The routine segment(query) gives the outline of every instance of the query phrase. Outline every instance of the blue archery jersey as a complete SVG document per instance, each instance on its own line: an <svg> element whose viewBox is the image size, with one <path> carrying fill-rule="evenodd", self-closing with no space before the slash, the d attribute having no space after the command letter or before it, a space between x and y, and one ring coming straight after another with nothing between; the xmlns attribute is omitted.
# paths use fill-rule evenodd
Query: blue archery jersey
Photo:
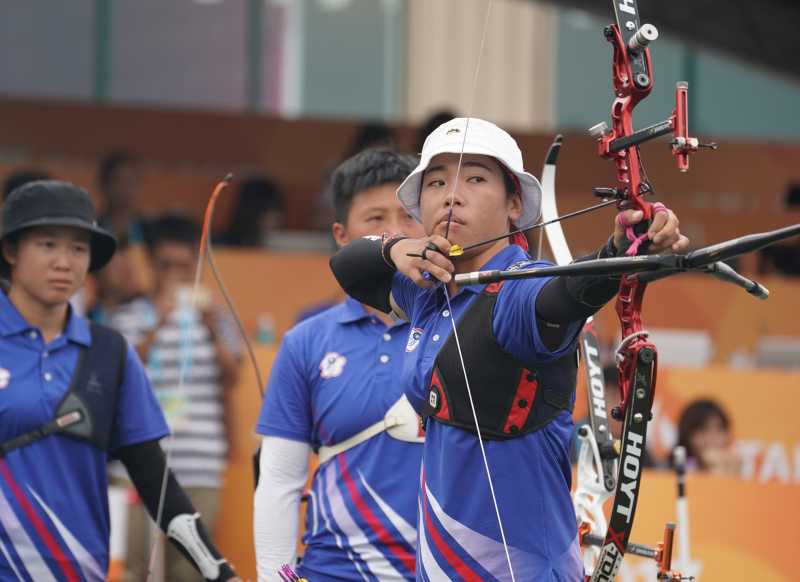
<svg viewBox="0 0 800 582"><path fill-rule="evenodd" d="M274 363L257 428L262 435L286 438L310 444L315 449L340 443L382 419L387 411L405 392L401 376L409 325L398 322L388 328L356 301L348 299L342 303L301 322L286 334ZM383 432L332 458L319 467L312 480L304 541L306 548L298 573L315 582L352 580L397 581L413 580L415 576L416 511L422 444L397 440Z"/></svg>
<svg viewBox="0 0 800 582"><path fill-rule="evenodd" d="M60 435L52 435L10 452L0 462L0 580L42 581L105 580L108 563L109 527L106 468L109 453L87 442ZM91 345L92 338L87 321L71 312L63 334L45 343L39 330L28 324L4 294L0 293L0 441L4 441L39 427L52 419L71 382L80 350ZM137 355L129 346L124 376L119 390L109 449L113 450L165 436L168 430Z"/></svg>
<svg viewBox="0 0 800 582"><path fill-rule="evenodd" d="M484 443L502 522L516 579L529 581L580 580L583 572L577 540L576 521L570 494L571 482L569 448L573 427L571 414L565 410L543 428L522 437ZM417 580L511 580L477 436L459 428L431 420L427 422L418 504L419 524ZM400 274L395 276L391 294L412 321L403 376L411 403L420 411L428 392L436 356L453 331L452 318L459 320L484 287L466 287L446 304L443 288L421 289ZM533 367L554 361L574 350L582 322L575 322L568 331L568 339L555 352L547 349L539 336L535 308L536 297L548 279L508 280L499 292L492 319L493 333L499 345L517 360ZM511 245L494 256L482 269L505 269L513 265L520 268L535 265L518 245ZM470 366L480 366L481 362L465 362L468 375Z"/></svg>

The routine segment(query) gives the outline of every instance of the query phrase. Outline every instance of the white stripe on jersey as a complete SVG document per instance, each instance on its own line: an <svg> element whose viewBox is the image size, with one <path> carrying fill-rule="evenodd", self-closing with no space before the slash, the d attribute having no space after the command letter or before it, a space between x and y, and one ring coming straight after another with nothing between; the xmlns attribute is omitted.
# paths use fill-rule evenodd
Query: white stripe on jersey
<svg viewBox="0 0 800 582"><path fill-rule="evenodd" d="M392 524L399 532L404 539L412 548L416 547L416 541L417 535L416 528L413 527L374 491L364 477L361 471L358 471L359 478L364 487Z"/></svg>
<svg viewBox="0 0 800 582"><path fill-rule="evenodd" d="M317 484L317 488L320 490L317 495L317 499L320 499L320 512L325 523L326 528L334 537L335 542L338 547L347 553L347 556L354 565L365 582L369 582L369 579L364 571L360 562L355 557L349 548L346 548L339 534L331 525L327 509L324 504L324 497L322 494L322 482L325 481L325 474L318 473Z"/></svg>
<svg viewBox="0 0 800 582"><path fill-rule="evenodd" d="M356 552L366 565L369 570L381 581L390 581L405 582L406 578L397 570L376 547L369 543L368 538L363 531L352 518L345 504L338 486L338 478L337 464L335 462L326 464L325 471L327 478L326 492L331 509L332 517L342 532L346 536L348 545Z"/></svg>
<svg viewBox="0 0 800 582"><path fill-rule="evenodd" d="M422 570L427 579L438 582L450 582L451 580L441 568L432 553L428 544L426 528L422 528L418 537L418 559L421 563L417 567ZM424 515L421 501L418 510L420 523L424 523Z"/></svg>
<svg viewBox="0 0 800 582"><path fill-rule="evenodd" d="M37 582L57 582L43 558L18 519L1 488L0 489L0 522L6 531L11 543L31 578Z"/></svg>
<svg viewBox="0 0 800 582"><path fill-rule="evenodd" d="M24 579L15 564L10 553L0 538L0 551L5 558L8 563L16 576L18 581L24 582Z"/></svg>
<svg viewBox="0 0 800 582"><path fill-rule="evenodd" d="M425 492L428 503L436 518L441 524L446 533L458 543L472 559L479 563L481 567L500 580L510 580L510 574L503 545L499 542L475 531L445 513L438 501L425 485ZM509 546L512 563L516 563L515 554L520 561L524 561L523 552Z"/></svg>
<svg viewBox="0 0 800 582"><path fill-rule="evenodd" d="M78 540L74 536L47 504L44 502L34 489L28 486L30 492L54 524L65 543L70 550L80 566L83 574L89 581L103 582L106 578L105 573L97 562Z"/></svg>

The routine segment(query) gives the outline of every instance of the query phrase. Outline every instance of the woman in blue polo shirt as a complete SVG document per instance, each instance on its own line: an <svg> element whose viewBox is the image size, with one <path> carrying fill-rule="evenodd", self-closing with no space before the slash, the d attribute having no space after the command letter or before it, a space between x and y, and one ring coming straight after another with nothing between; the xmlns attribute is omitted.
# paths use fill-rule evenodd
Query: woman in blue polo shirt
<svg viewBox="0 0 800 582"><path fill-rule="evenodd" d="M535 177L524 171L521 152L512 137L490 122L474 119L455 119L438 127L425 141L419 164L397 191L399 199L424 228L428 237L416 239L398 237L382 241L358 240L341 250L331 262L334 273L347 294L409 320L417 338L403 371L410 401L427 419L419 502L417 580L511 580L540 581L581 580L583 575L570 492L569 444L573 430L571 415L576 377L576 339L583 322L616 294L619 282L606 276L516 280L485 286L476 285L459 290L452 281L452 273L492 269L524 268L533 265L521 238L503 239L471 250L453 262L446 256L452 244L466 245L534 224L539 215L540 187ZM685 249L689 241L679 233L676 216L664 208L649 226L650 252ZM591 258L613 256L626 244L623 229L615 225L614 236ZM472 394L484 441L486 464L475 426L468 392ZM632 225L642 220L641 212L626 211L625 219ZM491 472L492 493L486 472Z"/></svg>
<svg viewBox="0 0 800 582"><path fill-rule="evenodd" d="M108 565L109 527L106 467L109 454L121 458L152 516L157 514L166 462L158 441L169 432L137 355L115 331L92 325L72 311L67 301L82 285L88 272L102 268L112 257L116 244L112 235L97 226L94 208L86 191L60 181L35 181L13 190L3 206L0 265L0 275L5 281L0 297L0 580L51 581L105 580ZM194 509L172 475L168 476L159 525L208 580L235 580L235 573L212 545Z"/></svg>

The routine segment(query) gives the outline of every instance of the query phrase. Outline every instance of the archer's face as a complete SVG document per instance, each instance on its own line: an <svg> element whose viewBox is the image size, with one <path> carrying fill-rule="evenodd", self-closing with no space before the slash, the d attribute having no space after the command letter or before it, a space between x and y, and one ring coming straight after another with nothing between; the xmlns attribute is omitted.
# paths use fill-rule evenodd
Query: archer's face
<svg viewBox="0 0 800 582"><path fill-rule="evenodd" d="M397 183L388 183L365 190L355 195L348 212L346 224L335 223L333 227L333 233L337 243L340 247L355 239L365 236L379 236L385 233L391 235L400 233L416 239L425 235L422 226L411 217L396 196Z"/></svg>
<svg viewBox="0 0 800 582"><path fill-rule="evenodd" d="M519 196L508 197L500 164L491 156L464 154L459 172L459 154L440 154L433 158L423 176L420 198L420 208L425 232L442 236L446 234L449 212L452 203L453 209L448 238L452 242L463 246L508 232L509 222L517 220L521 212L521 204Z"/></svg>
<svg viewBox="0 0 800 582"><path fill-rule="evenodd" d="M19 287L31 298L43 305L56 306L67 302L83 284L90 264L90 236L85 230L69 227L37 227L23 232L15 248L7 245L4 249L5 256L11 267L11 287Z"/></svg>

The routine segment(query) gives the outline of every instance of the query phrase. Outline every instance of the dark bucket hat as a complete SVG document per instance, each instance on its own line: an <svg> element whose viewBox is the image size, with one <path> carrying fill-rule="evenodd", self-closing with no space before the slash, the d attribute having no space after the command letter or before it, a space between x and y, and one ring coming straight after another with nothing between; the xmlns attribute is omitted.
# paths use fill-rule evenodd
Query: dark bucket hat
<svg viewBox="0 0 800 582"><path fill-rule="evenodd" d="M64 226L78 228L89 232L91 255L89 270L96 271L106 265L114 254L117 245L115 237L109 232L98 226L94 206L87 191L65 181L47 180L40 180L27 183L15 189L8 195L2 210L2 226L0 230L0 242L11 234L33 227L50 226ZM8 269L8 265L0 252L0 266Z"/></svg>

